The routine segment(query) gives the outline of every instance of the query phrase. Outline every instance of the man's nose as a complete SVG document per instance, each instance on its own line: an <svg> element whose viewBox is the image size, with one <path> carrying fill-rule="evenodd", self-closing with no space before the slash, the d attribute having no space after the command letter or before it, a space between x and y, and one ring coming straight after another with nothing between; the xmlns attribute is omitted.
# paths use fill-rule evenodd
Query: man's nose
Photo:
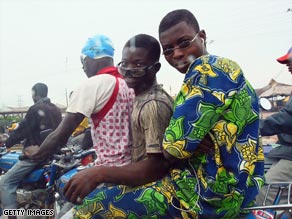
<svg viewBox="0 0 292 219"><path fill-rule="evenodd" d="M184 51L183 53L182 49L178 48L174 48L173 54L173 58L177 59L183 57L184 55Z"/></svg>

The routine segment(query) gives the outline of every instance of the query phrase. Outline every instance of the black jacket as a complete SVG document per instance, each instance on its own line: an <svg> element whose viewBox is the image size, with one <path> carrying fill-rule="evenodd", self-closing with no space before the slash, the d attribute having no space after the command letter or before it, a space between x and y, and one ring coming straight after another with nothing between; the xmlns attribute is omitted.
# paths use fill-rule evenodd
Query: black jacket
<svg viewBox="0 0 292 219"><path fill-rule="evenodd" d="M272 149L268 155L268 157L275 158L282 158L290 160L292 160L292 99L290 96L290 98L286 105L278 112L272 115L265 119L260 121L260 131L262 136L269 136L277 134L278 138L279 139L277 143L282 145L273 149Z"/></svg>
<svg viewBox="0 0 292 219"><path fill-rule="evenodd" d="M44 139L41 138L41 132L48 129L52 129L53 130L57 128L62 119L60 110L55 104L51 103L49 98L42 98L29 108L25 117L19 124L18 128L13 131L5 143L7 148L9 148L18 143L24 140L24 147L35 145L40 145Z"/></svg>

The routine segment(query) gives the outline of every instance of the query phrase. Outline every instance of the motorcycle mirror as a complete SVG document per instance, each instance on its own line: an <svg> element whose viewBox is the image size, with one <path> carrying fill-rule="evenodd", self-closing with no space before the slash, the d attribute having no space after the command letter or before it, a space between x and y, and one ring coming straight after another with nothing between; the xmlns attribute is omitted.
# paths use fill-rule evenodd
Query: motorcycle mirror
<svg viewBox="0 0 292 219"><path fill-rule="evenodd" d="M270 101L266 98L260 98L259 103L260 101L260 105L263 109L268 111L272 109L272 105Z"/></svg>

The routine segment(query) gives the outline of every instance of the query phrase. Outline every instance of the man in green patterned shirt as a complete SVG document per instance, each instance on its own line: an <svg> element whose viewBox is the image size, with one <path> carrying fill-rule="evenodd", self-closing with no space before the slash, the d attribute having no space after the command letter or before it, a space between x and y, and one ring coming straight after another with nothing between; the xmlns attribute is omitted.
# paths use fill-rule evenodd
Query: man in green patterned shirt
<svg viewBox="0 0 292 219"><path fill-rule="evenodd" d="M206 32L200 29L198 22L192 13L188 10L180 9L168 13L161 21L159 27L159 39L162 46L165 59L172 66L185 75L180 91L175 100L174 111L170 124L166 130L163 145L165 158L172 161L179 160L187 161L185 168L171 169L171 178L174 182L175 192L174 196L181 202L179 208L187 214L192 214L199 218L238 218L245 213L242 209L253 204L259 189L263 183L263 176L264 170L263 161L264 157L262 148L259 144L259 112L258 99L254 90L246 79L239 65L232 60L209 54L206 49ZM214 153L210 154L198 151L198 146L206 136L209 136L214 146Z"/></svg>

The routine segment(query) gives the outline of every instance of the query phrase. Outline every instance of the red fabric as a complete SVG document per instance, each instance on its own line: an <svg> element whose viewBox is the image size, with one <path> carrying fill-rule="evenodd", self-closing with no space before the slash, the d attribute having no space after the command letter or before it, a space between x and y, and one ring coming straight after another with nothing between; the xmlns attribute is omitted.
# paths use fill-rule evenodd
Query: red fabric
<svg viewBox="0 0 292 219"><path fill-rule="evenodd" d="M117 68L112 66L113 67L108 67L101 69L98 73L97 71L96 75L105 74L110 74L116 77L121 78L122 78L122 77L121 73L120 75Z"/></svg>
<svg viewBox="0 0 292 219"><path fill-rule="evenodd" d="M116 83L112 95L108 101L102 109L97 113L91 115L92 120L96 129L99 123L104 117L112 107L116 100L119 90L119 82L118 78L122 78L122 77L118 72L117 68L115 67L107 67L100 70L100 71L96 73L96 75L107 74L113 75L115 77L116 81Z"/></svg>

